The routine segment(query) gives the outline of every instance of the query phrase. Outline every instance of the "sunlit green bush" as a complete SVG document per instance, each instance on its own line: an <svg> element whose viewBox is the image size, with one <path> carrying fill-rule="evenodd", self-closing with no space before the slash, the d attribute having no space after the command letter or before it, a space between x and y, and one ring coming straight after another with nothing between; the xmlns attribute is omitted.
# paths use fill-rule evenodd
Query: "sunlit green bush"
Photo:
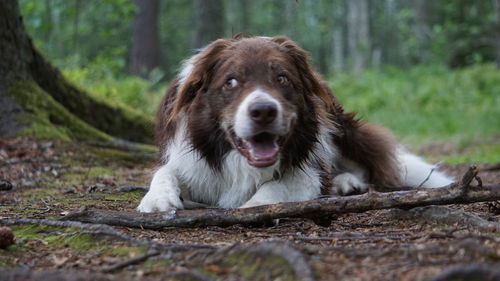
<svg viewBox="0 0 500 281"><path fill-rule="evenodd" d="M465 139L469 139L500 134L500 71L492 65L477 65L468 68L453 70L438 66L419 66L405 70L393 68L367 71L360 75L339 75L330 79L330 84L339 100L344 104L347 110L359 112L359 116L367 120L379 123L390 128L401 138L407 141L412 142L455 139L461 141Z"/></svg>
<svg viewBox="0 0 500 281"><path fill-rule="evenodd" d="M165 90L166 84L158 82L163 75L162 73L153 72L151 76L152 80L146 80L136 77L117 74L113 65L96 60L84 68L80 68L74 67L63 70L64 75L72 82L90 92L91 94L107 98L117 102L127 104L134 108L149 114L153 114Z"/></svg>

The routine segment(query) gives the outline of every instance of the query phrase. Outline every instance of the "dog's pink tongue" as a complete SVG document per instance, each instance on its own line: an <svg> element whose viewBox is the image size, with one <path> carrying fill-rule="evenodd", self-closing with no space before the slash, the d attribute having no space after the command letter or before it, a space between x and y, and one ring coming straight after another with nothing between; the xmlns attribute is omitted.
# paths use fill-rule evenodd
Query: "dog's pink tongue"
<svg viewBox="0 0 500 281"><path fill-rule="evenodd" d="M257 142L251 141L251 153L252 155L255 160L264 160L271 159L275 157L277 153L279 148L277 144L274 140L270 141L261 142Z"/></svg>

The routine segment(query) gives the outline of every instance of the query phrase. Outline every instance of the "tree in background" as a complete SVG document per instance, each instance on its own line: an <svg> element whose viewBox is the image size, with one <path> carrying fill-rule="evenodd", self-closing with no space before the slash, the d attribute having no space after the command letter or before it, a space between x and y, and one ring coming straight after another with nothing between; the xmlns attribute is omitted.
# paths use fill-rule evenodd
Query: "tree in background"
<svg viewBox="0 0 500 281"><path fill-rule="evenodd" d="M474 0L438 1L426 0L285 0L163 0L159 8L160 50L168 50L158 60L167 80L176 73L183 60L192 55L194 49L204 46L210 41L220 37L229 37L238 32L248 32L254 35L287 35L310 52L313 63L326 76L345 71L388 65L405 68L417 63L442 64L454 67L460 67L476 63L493 62L497 56L497 37L498 27L494 5L499 0ZM134 47L123 42L130 42L134 32L130 23L138 7L131 0L110 0L97 2L76 0L46 0L42 1L20 0L28 30L34 39L35 43L51 61L60 66L84 67L91 65L110 68L114 75L122 75L131 68L131 58Z"/></svg>
<svg viewBox="0 0 500 281"><path fill-rule="evenodd" d="M430 24L431 12L428 6L428 0L416 0L413 2L414 22L412 28L415 38L418 43L418 48L417 52L418 62L424 62L428 61L430 49L429 48L429 39L431 32Z"/></svg>
<svg viewBox="0 0 500 281"><path fill-rule="evenodd" d="M492 0L494 8L495 19L494 28L495 32L496 30L496 36L495 40L496 44L496 62L497 68L500 68L500 0Z"/></svg>
<svg viewBox="0 0 500 281"><path fill-rule="evenodd" d="M161 60L159 32L159 20L160 4L159 0L133 0L137 8L133 22L132 35L132 42L130 54L130 72L135 75L139 76L143 78L148 78L150 72L155 68L160 66Z"/></svg>
<svg viewBox="0 0 500 281"><path fill-rule="evenodd" d="M192 47L196 49L204 46L210 42L216 39L223 37L224 33L224 6L222 0L195 0L194 10L195 14L195 33Z"/></svg>
<svg viewBox="0 0 500 281"><path fill-rule="evenodd" d="M121 106L116 106L102 100L94 98L71 84L61 75L60 71L52 66L33 45L31 39L25 31L17 0L1 0L0 6L0 136L14 136L20 132L26 135L36 134L39 138L88 139L111 140L109 135L135 141L152 142L151 120L137 112Z"/></svg>
<svg viewBox="0 0 500 281"><path fill-rule="evenodd" d="M349 0L347 7L348 7L347 11L348 15L347 19L348 33L348 47L349 45L348 53L351 60L351 67L353 71L358 72L367 67L369 63L371 52L370 22L369 11L369 5L368 0Z"/></svg>

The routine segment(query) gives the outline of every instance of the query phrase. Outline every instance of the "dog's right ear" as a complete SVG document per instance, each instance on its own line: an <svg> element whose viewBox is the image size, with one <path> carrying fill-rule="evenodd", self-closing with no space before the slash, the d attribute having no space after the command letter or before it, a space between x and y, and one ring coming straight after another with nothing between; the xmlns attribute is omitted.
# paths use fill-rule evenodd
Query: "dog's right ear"
<svg viewBox="0 0 500 281"><path fill-rule="evenodd" d="M207 86L216 70L215 68L221 57L221 53L231 45L232 40L226 39L219 39L211 43L186 62L184 73L181 73L179 80L178 90L174 100L172 109L169 120L172 121L176 119L183 109L191 103L197 94Z"/></svg>
<svg viewBox="0 0 500 281"><path fill-rule="evenodd" d="M334 102L331 95L330 96L330 91L326 91L325 87L326 86L322 84L322 80L319 74L314 71L309 63L308 53L297 45L294 41L284 36L279 36L269 39L273 42L276 43L285 50L285 51L292 59L301 77L302 83L306 88L306 90L310 95L315 95L323 101L328 111L332 111L334 107Z"/></svg>

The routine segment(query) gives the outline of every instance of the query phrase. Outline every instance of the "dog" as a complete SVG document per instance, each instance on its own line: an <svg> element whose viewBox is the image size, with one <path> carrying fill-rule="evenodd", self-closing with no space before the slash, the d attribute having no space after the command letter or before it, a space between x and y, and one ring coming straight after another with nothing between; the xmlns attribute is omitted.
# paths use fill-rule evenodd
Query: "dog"
<svg viewBox="0 0 500 281"><path fill-rule="evenodd" d="M172 82L159 107L157 114L156 133L161 159L148 191L138 206L140 213L184 208L183 199L223 208L245 208L261 205L314 199L322 195L343 195L366 192L370 183L379 186L442 187L454 181L420 158L406 151L386 129L357 119L354 113L345 112L324 81L310 66L307 53L287 37L253 37L237 36L230 39L220 39L213 42L185 62L182 71Z"/></svg>

